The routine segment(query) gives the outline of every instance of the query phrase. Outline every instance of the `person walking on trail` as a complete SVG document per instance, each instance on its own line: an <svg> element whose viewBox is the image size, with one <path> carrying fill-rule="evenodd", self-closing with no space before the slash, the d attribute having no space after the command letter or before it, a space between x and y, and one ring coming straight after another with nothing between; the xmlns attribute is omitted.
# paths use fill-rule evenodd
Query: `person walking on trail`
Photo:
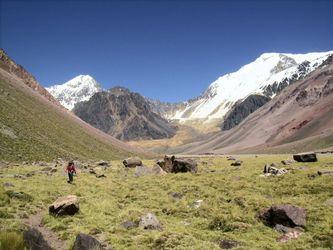
<svg viewBox="0 0 333 250"><path fill-rule="evenodd" d="M72 161L70 161L67 166L65 170L68 174L68 180L67 182L71 184L73 181L73 177L75 173L76 176L76 170L74 164L74 162Z"/></svg>

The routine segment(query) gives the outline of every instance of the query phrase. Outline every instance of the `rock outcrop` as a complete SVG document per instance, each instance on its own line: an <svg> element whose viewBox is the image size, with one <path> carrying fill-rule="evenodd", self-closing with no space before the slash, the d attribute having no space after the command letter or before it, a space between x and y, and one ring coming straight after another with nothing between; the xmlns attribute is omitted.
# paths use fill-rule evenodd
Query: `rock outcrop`
<svg viewBox="0 0 333 250"><path fill-rule="evenodd" d="M44 238L40 231L39 231L35 228L28 228L25 232L24 230L23 237L24 241L28 249L35 250L52 250L52 249Z"/></svg>
<svg viewBox="0 0 333 250"><path fill-rule="evenodd" d="M270 101L270 98L263 95L260 95L254 94L249 96L243 100L236 103L226 116L221 126L222 130L228 130L236 126L240 123L249 115L255 111L269 101Z"/></svg>

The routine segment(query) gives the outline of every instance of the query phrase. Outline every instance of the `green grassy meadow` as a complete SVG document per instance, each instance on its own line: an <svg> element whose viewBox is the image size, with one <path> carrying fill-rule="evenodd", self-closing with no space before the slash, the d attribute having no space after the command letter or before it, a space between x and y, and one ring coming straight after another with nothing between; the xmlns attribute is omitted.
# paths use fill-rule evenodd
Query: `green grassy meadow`
<svg viewBox="0 0 333 250"><path fill-rule="evenodd" d="M219 241L224 238L240 242L239 249L333 249L333 207L325 204L326 200L333 197L333 175L323 175L309 180L308 175L313 174L322 169L333 169L333 155L319 155L319 161L315 163L295 163L287 167L293 168L287 174L275 177L260 177L265 163L279 163L284 159L290 159L291 155L246 155L236 156L243 161L242 167L232 167L225 157L198 159L199 169L197 174L183 173L154 176L134 177L134 169L125 169L120 161L111 161L112 166L105 171L106 178L97 178L91 174L83 172L79 173L73 185L67 184L65 175L60 167L54 175L37 174L24 180L13 178L11 174L23 174L42 168L34 166L16 166L0 169L0 191L0 232L19 232L23 230L22 219L40 211L44 211L43 224L54 231L62 239L66 240L69 249L78 233L89 233L97 228L101 233L93 236L106 242L115 249L219 249ZM297 239L282 243L276 241L280 233L262 224L256 217L258 211L271 205L286 203L304 207L307 212L307 222L304 234ZM48 207L57 197L71 194L77 195L80 200L80 213L71 217L55 217L48 215ZM138 227L126 229L120 225L125 221L138 222L139 218L147 212L153 212L162 224L162 230L144 230ZM23 191L33 197L33 201L10 199L4 194L5 190ZM182 199L174 199L169 192L176 192L182 195ZM2 188L4 181L13 183L15 187ZM193 203L198 200L203 200L199 208L194 208ZM143 163L147 166L153 166L153 160L148 160ZM307 169L297 169L304 165Z"/></svg>

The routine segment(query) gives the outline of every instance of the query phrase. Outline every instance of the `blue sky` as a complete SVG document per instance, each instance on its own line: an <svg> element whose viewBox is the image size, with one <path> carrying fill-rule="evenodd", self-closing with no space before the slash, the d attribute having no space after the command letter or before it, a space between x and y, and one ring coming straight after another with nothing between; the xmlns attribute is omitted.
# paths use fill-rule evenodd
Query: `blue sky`
<svg viewBox="0 0 333 250"><path fill-rule="evenodd" d="M101 0L93 1L14 1L0 0L0 44L12 58L29 70L45 86L64 82L80 74L90 74L106 88L118 85L124 86L149 97L171 102L182 101L197 96L206 89L211 82L222 75L236 70L265 52L279 52L300 53L333 50L333 32L332 23L333 1L328 0L306 1L208 1L105 1Z"/></svg>

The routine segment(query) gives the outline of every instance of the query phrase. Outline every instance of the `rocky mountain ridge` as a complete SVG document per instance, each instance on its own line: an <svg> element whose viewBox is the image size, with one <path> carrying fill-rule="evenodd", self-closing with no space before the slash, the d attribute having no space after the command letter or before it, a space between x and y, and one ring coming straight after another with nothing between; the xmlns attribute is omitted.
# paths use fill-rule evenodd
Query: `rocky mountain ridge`
<svg viewBox="0 0 333 250"><path fill-rule="evenodd" d="M58 100L43 87L42 86L42 85L38 83L35 77L31 74L23 67L12 60L6 53L3 49L0 49L0 68L13 75L14 75L23 81L26 85L46 98L46 99L59 106L61 106Z"/></svg>
<svg viewBox="0 0 333 250"><path fill-rule="evenodd" d="M107 91L96 92L88 101L77 103L73 111L76 115L93 126L119 139L123 140L156 139L167 138L171 137L175 134L177 127L171 124L165 119L156 113L152 111L150 104L140 94L131 92L127 88L119 87L115 87Z"/></svg>

